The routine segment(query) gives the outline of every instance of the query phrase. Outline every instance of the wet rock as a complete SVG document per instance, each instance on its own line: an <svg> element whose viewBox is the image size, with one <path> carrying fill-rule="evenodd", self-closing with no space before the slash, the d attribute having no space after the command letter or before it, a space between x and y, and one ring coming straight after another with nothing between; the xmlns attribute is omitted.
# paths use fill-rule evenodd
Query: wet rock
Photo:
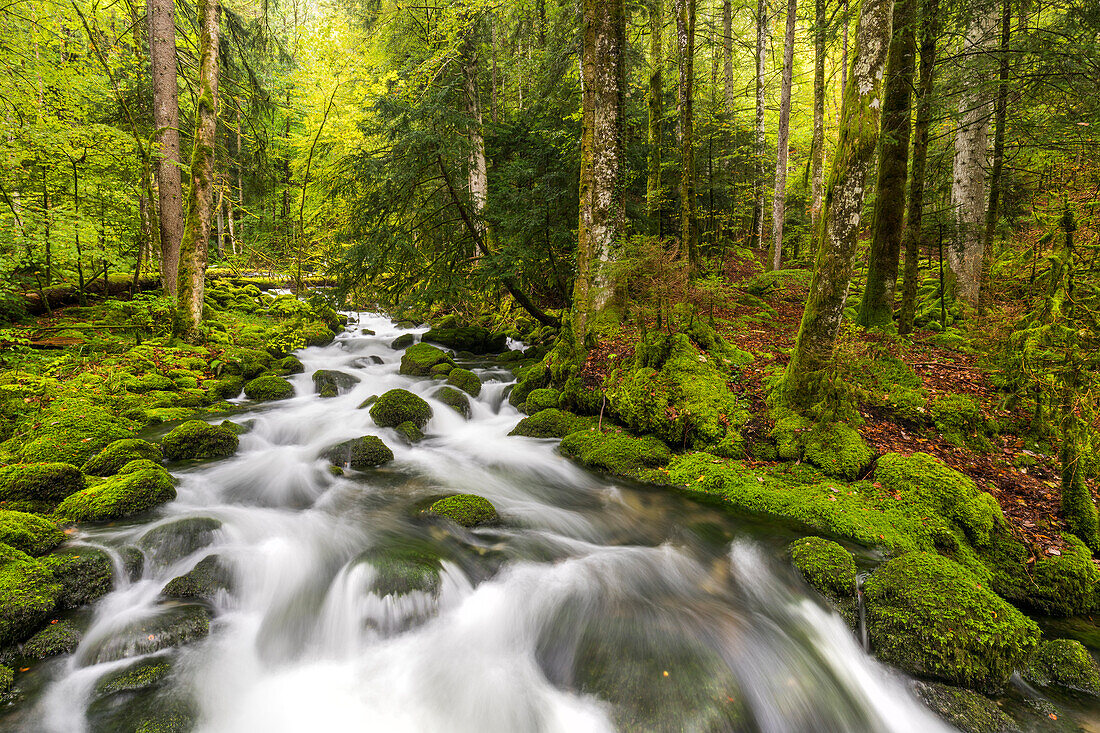
<svg viewBox="0 0 1100 733"><path fill-rule="evenodd" d="M219 592L230 590L233 579L232 569L218 555L212 555L203 559L189 572L173 579L166 584L162 592L165 597L174 599L213 602Z"/></svg>
<svg viewBox="0 0 1100 733"><path fill-rule="evenodd" d="M360 381L358 377L335 370L318 370L311 376L316 392L323 398L332 398L350 391Z"/></svg>
<svg viewBox="0 0 1100 733"><path fill-rule="evenodd" d="M116 474L123 466L133 460L145 459L158 463L162 460L162 453L160 447L153 443L138 439L123 439L110 444L86 462L81 469L85 474L99 476L108 476Z"/></svg>
<svg viewBox="0 0 1100 733"><path fill-rule="evenodd" d="M167 460L174 461L192 459L209 459L227 457L235 454L240 440L232 430L197 420L193 420L182 424L163 437L162 448L164 456Z"/></svg>
<svg viewBox="0 0 1100 733"><path fill-rule="evenodd" d="M250 399L260 401L270 401L286 399L294 396L294 389L290 382L280 376L268 375L255 378L244 385L245 395Z"/></svg>
<svg viewBox="0 0 1100 733"><path fill-rule="evenodd" d="M369 589L380 596L407 594L411 592L437 593L439 589L441 565L438 555L423 547L400 546L400 547L381 548L369 551L362 556L375 568L376 574Z"/></svg>
<svg viewBox="0 0 1100 733"><path fill-rule="evenodd" d="M362 401L357 407L357 409L364 409L370 407L378 401L379 397L378 395L371 395Z"/></svg>
<svg viewBox="0 0 1100 733"><path fill-rule="evenodd" d="M482 497L471 494L457 494L440 499L431 504L425 511L426 514L449 519L464 527L473 527L494 524L499 521L499 516L493 504Z"/></svg>
<svg viewBox="0 0 1100 733"><path fill-rule="evenodd" d="M54 504L85 487L85 478L79 469L68 463L30 463L11 465L0 469L0 501L6 502L19 501L36 501Z"/></svg>
<svg viewBox="0 0 1100 733"><path fill-rule="evenodd" d="M457 351L464 351L475 354L498 353L505 350L507 338L503 333L493 333L481 326L468 326L451 328L434 328L425 333L422 338L425 341L430 341L444 345Z"/></svg>
<svg viewBox="0 0 1100 733"><path fill-rule="evenodd" d="M279 376L286 376L304 373L305 367L298 357L292 355L288 355L277 362L275 366L275 373Z"/></svg>
<svg viewBox="0 0 1100 733"><path fill-rule="evenodd" d="M461 368L454 368L447 374L447 383L462 390L471 396L476 397L480 394L482 387L482 382L475 373L469 370Z"/></svg>
<svg viewBox="0 0 1100 733"><path fill-rule="evenodd" d="M155 657L151 659L141 660L123 669L107 673L97 684L94 693L96 697L101 697L121 693L147 690L162 684L171 672L172 664L168 659L161 657Z"/></svg>
<svg viewBox="0 0 1100 733"><path fill-rule="evenodd" d="M390 344L390 348L396 350L404 349L410 346L415 342L415 338L413 334L402 334L394 339Z"/></svg>
<svg viewBox="0 0 1100 733"><path fill-rule="evenodd" d="M446 363L453 367L455 366L453 360L442 350L429 344L422 342L409 347L402 356L399 372L404 375L419 376L430 376L432 368L439 364Z"/></svg>
<svg viewBox="0 0 1100 733"><path fill-rule="evenodd" d="M151 529L141 536L138 542L139 547L145 550L150 560L160 565L169 565L211 544L216 539L216 534L223 524L220 520L208 517L187 517L165 523Z"/></svg>
<svg viewBox="0 0 1100 733"><path fill-rule="evenodd" d="M47 626L23 643L21 650L22 655L31 659L40 660L59 655L72 653L80 643L83 634L75 625L67 621L60 621Z"/></svg>
<svg viewBox="0 0 1100 733"><path fill-rule="evenodd" d="M116 475L99 481L65 499L56 509L54 517L62 521L104 521L131 516L172 500L177 496L172 476L163 467L146 460L136 460L129 463Z"/></svg>
<svg viewBox="0 0 1100 733"><path fill-rule="evenodd" d="M432 409L423 399L406 390L400 389L392 389L380 396L370 409L370 414L375 423L382 427L395 427L405 422L411 422L421 429L425 426L432 415Z"/></svg>
<svg viewBox="0 0 1100 733"><path fill-rule="evenodd" d="M918 681L914 685L914 692L922 702L944 720L965 733L1015 733L1020 730L1013 719L1003 712L994 701L974 691L939 683Z"/></svg>
<svg viewBox="0 0 1100 733"><path fill-rule="evenodd" d="M251 430L252 422L250 421L246 424L237 423L229 420L223 420L218 426L231 431L238 436L248 433Z"/></svg>
<svg viewBox="0 0 1100 733"><path fill-rule="evenodd" d="M470 417L471 409L469 398L466 394L450 387L443 387L435 394L435 398L453 409L467 419Z"/></svg>
<svg viewBox="0 0 1100 733"><path fill-rule="evenodd" d="M187 604L166 606L155 616L137 621L95 644L87 645L79 651L79 662L83 665L94 664L150 654L163 649L180 646L207 636L209 632L209 617L203 606Z"/></svg>
<svg viewBox="0 0 1100 733"><path fill-rule="evenodd" d="M508 435L538 438L562 438L571 433L596 427L593 418L583 417L564 411L556 409L544 409L522 420Z"/></svg>
<svg viewBox="0 0 1100 733"><path fill-rule="evenodd" d="M340 443L326 450L324 455L333 465L350 468L356 470L364 470L382 465L393 460L395 456L380 438L368 435Z"/></svg>
<svg viewBox="0 0 1100 733"><path fill-rule="evenodd" d="M60 589L47 568L24 553L6 545L0 545L0 647L23 641L41 627L55 610Z"/></svg>
<svg viewBox="0 0 1100 733"><path fill-rule="evenodd" d="M402 438L409 444L415 444L425 437L420 428L414 423L410 421L406 421L395 427L395 429Z"/></svg>
<svg viewBox="0 0 1100 733"><path fill-rule="evenodd" d="M145 557L140 549L131 545L127 545L118 550L122 560L124 572L129 580L134 582L142 577L144 567Z"/></svg>
<svg viewBox="0 0 1100 733"><path fill-rule="evenodd" d="M360 331L361 335L370 336L376 335L375 330L367 328L361 328Z"/></svg>
<svg viewBox="0 0 1100 733"><path fill-rule="evenodd" d="M1080 691L1095 695L1100 695L1100 668L1084 645L1079 641L1067 639L1055 639L1042 643L1028 661L1024 671L1024 676L1028 681L1040 686L1057 686Z"/></svg>
<svg viewBox="0 0 1100 733"><path fill-rule="evenodd" d="M42 559L43 566L48 569L59 587L57 602L59 608L65 610L74 609L89 604L110 592L113 586L113 565L108 554L97 548L78 545L62 549Z"/></svg>
<svg viewBox="0 0 1100 733"><path fill-rule="evenodd" d="M63 542L65 537L60 528L53 522L37 515L15 511L0 510L0 542L22 551L32 556L37 556L45 554Z"/></svg>

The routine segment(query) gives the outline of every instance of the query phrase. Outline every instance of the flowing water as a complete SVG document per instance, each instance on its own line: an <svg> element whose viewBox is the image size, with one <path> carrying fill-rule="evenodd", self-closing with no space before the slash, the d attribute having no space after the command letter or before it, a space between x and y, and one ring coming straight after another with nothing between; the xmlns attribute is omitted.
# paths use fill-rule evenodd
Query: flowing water
<svg viewBox="0 0 1100 733"><path fill-rule="evenodd" d="M84 528L76 541L108 549L117 560L115 590L84 613L87 629L78 650L24 674L27 700L0 728L65 733L132 730L134 717L182 706L195 716L199 730L212 732L393 731L495 732L648 730L689 731L935 731L947 728L910 695L904 679L872 660L840 618L815 601L787 567L781 551L793 531L697 504L677 494L593 475L556 455L555 442L507 436L522 416L506 402L512 374L489 363L471 364L486 383L467 420L432 397L440 382L397 374L401 354L387 346L401 332L385 317L358 314L375 337L348 330L331 345L299 352L307 372L292 378L298 396L282 402L243 406L234 420L252 425L235 457L178 470L178 498L145 523ZM208 638L147 654L154 632L197 610L161 596L165 584L214 554L231 577L208 605L213 617ZM367 397L399 386L427 398L435 413L420 444L406 446L393 430L379 429L358 405ZM418 508L435 495L474 492L494 502L503 524L471 531L418 517ZM379 435L397 457L378 471L333 476L320 454L330 445L365 434ZM439 556L439 579L406 583L405 593L379 594L379 578L393 569L391 558ZM101 682L149 658L171 663L170 674L152 689L106 695ZM309 376L317 369L339 369L361 380L337 398L319 399ZM142 570L126 571L133 545L145 551Z"/></svg>

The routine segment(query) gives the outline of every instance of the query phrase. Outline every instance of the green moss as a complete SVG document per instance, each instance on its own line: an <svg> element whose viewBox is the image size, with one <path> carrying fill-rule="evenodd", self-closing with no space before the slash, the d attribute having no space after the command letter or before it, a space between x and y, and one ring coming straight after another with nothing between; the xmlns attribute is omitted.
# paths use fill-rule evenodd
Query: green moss
<svg viewBox="0 0 1100 733"><path fill-rule="evenodd" d="M482 388L482 382L475 373L469 370L461 368L455 368L448 372L447 379L447 383L460 389L467 393L473 397L477 397L480 393Z"/></svg>
<svg viewBox="0 0 1100 733"><path fill-rule="evenodd" d="M561 394L559 390L552 388L541 388L530 391L524 406L524 411L529 414L533 414L546 409L557 408L559 404Z"/></svg>
<svg viewBox="0 0 1100 733"><path fill-rule="evenodd" d="M475 354L498 353L506 349L506 336L501 333L492 333L481 326L467 326L450 328L433 328L422 335L422 340L438 343L458 351L465 351Z"/></svg>
<svg viewBox="0 0 1100 733"><path fill-rule="evenodd" d="M280 376L285 376L304 373L305 367L298 357L292 355L288 355L277 362L275 366L275 373Z"/></svg>
<svg viewBox="0 0 1100 733"><path fill-rule="evenodd" d="M1051 616L1070 616L1088 613L1097 608L1097 592L1100 588L1100 570L1096 566L1090 551L1081 540L1070 534L1062 534L1066 547L1059 556L1049 556L1037 559L1032 568L1030 582L1025 584L1019 602L1024 605Z"/></svg>
<svg viewBox="0 0 1100 733"><path fill-rule="evenodd" d="M150 463L148 467L126 473L126 467L117 475L103 480L67 498L57 507L54 516L61 521L104 521L117 519L139 513L172 500L176 495L173 479L162 467ZM147 461L134 461L136 465Z"/></svg>
<svg viewBox="0 0 1100 733"><path fill-rule="evenodd" d="M77 627L68 621L60 621L47 626L29 639L22 646L22 654L26 657L39 660L58 655L72 653L80 643L82 635Z"/></svg>
<svg viewBox="0 0 1100 733"><path fill-rule="evenodd" d="M247 380L255 378L264 372L272 364L272 357L265 351L258 349L239 347L233 347L226 350L222 356L223 372L240 376Z"/></svg>
<svg viewBox="0 0 1100 733"><path fill-rule="evenodd" d="M400 335L393 340L390 345L390 348L394 350L399 350L404 349L410 346L414 343L415 339L414 335L406 333Z"/></svg>
<svg viewBox="0 0 1100 733"><path fill-rule="evenodd" d="M785 299L794 297L801 299L805 297L805 292L809 287L813 271L800 269L785 269L781 270L764 272L749 278L742 286L748 293L756 297L775 296Z"/></svg>
<svg viewBox="0 0 1100 733"><path fill-rule="evenodd" d="M957 446L983 447L988 445L985 436L985 421L980 407L976 401L968 395L949 393L937 397L932 401L929 410L937 430L947 442Z"/></svg>
<svg viewBox="0 0 1100 733"><path fill-rule="evenodd" d="M388 391L379 397L370 408L370 414L375 423L382 427L395 427L405 422L411 422L422 430L432 416L432 408L421 398L404 389L394 389Z"/></svg>
<svg viewBox="0 0 1100 733"><path fill-rule="evenodd" d="M465 418L470 418L471 408L469 398L465 393L450 387L443 387L436 392L434 398L449 406Z"/></svg>
<svg viewBox="0 0 1100 733"><path fill-rule="evenodd" d="M434 378L445 378L456 368L455 365L449 362L441 362L431 367L429 374Z"/></svg>
<svg viewBox="0 0 1100 733"><path fill-rule="evenodd" d="M146 459L156 462L163 460L160 447L144 440L130 438L116 441L107 446L84 464L81 470L86 474L100 476L108 476L115 473L131 460Z"/></svg>
<svg viewBox="0 0 1100 733"><path fill-rule="evenodd" d="M75 546L62 549L41 559L42 566L47 569L59 586L57 601L58 607L64 610L70 610L86 605L110 592L113 586L113 565L110 557L103 550L86 546Z"/></svg>
<svg viewBox="0 0 1100 733"><path fill-rule="evenodd" d="M856 430L845 423L835 422L815 425L811 430L804 434L804 455L806 460L822 469L827 474L854 480L861 476L873 457L873 453Z"/></svg>
<svg viewBox="0 0 1100 733"><path fill-rule="evenodd" d="M518 381L513 387L509 395L509 403L517 408L523 405L531 391L548 386L550 382L550 372L544 363L536 363L517 372Z"/></svg>
<svg viewBox="0 0 1100 733"><path fill-rule="evenodd" d="M805 537L790 544L789 551L794 564L808 584L823 595L835 601L852 598L856 595L856 567L852 554L835 542L817 537Z"/></svg>
<svg viewBox="0 0 1100 733"><path fill-rule="evenodd" d="M215 399L233 399L240 395L243 389L245 382L243 378L237 375L226 374L216 380L207 381L204 385L209 395Z"/></svg>
<svg viewBox="0 0 1100 733"><path fill-rule="evenodd" d="M140 537L138 544L144 549L153 563L162 566L167 566L209 545L214 541L217 531L223 526L221 521L212 517L192 516L177 519L155 526Z"/></svg>
<svg viewBox="0 0 1100 733"><path fill-rule="evenodd" d="M1080 641L1067 639L1057 639L1043 642L1028 661L1024 674L1025 678L1032 683L1042 686L1056 685L1081 691L1094 695L1100 694L1100 669L1090 653Z"/></svg>
<svg viewBox="0 0 1100 733"><path fill-rule="evenodd" d="M208 556L200 561L188 572L169 581L162 590L162 594L168 598L184 600L200 600L213 603L220 591L228 591L233 577L230 571L217 556Z"/></svg>
<svg viewBox="0 0 1100 733"><path fill-rule="evenodd" d="M85 478L79 469L68 463L37 463L33 464L18 464L0 468L0 502L25 501L37 501L49 503L55 503L84 488Z"/></svg>
<svg viewBox="0 0 1100 733"><path fill-rule="evenodd" d="M396 596L416 592L434 594L438 592L440 583L441 562L439 556L424 545L403 546L375 548L364 554L364 559L372 565L376 573L370 587L372 592L380 596Z"/></svg>
<svg viewBox="0 0 1100 733"><path fill-rule="evenodd" d="M429 344L421 342L408 347L402 357L399 372L406 375L419 376L430 376L432 367L442 363L448 363L454 366L453 360L442 350Z"/></svg>
<svg viewBox="0 0 1100 733"><path fill-rule="evenodd" d="M436 501L426 509L424 513L449 519L464 527L472 527L495 523L499 521L499 517L495 508L490 502L482 497L470 494L457 494Z"/></svg>
<svg viewBox="0 0 1100 733"><path fill-rule="evenodd" d="M235 453L240 442L234 431L197 420L193 420L182 424L164 436L161 443L164 458L171 461L191 459L207 459L227 457Z"/></svg>
<svg viewBox="0 0 1100 733"><path fill-rule="evenodd" d="M56 524L40 516L17 511L0 510L0 542L34 556L44 555L64 541L64 534Z"/></svg>
<svg viewBox="0 0 1100 733"><path fill-rule="evenodd" d="M538 438L562 438L571 433L596 427L594 420L589 417L583 417L557 409L544 409L520 421L508 435Z"/></svg>
<svg viewBox="0 0 1100 733"><path fill-rule="evenodd" d="M115 631L114 637L81 651L81 658L96 664L136 656L151 654L160 650L183 645L207 636L209 632L209 614L203 606L196 604L164 604L157 615L143 618Z"/></svg>
<svg viewBox="0 0 1100 733"><path fill-rule="evenodd" d="M394 455L380 438L368 435L342 442L326 450L323 456L334 465L360 470L376 467L394 460Z"/></svg>
<svg viewBox="0 0 1100 733"><path fill-rule="evenodd" d="M0 647L20 642L33 634L46 621L56 608L59 589L47 569L24 553L5 545L0 545Z"/></svg>
<svg viewBox="0 0 1100 733"><path fill-rule="evenodd" d="M915 690L920 700L944 720L965 733L1005 733L1019 730L1015 721L1003 712L993 700L971 690L938 683L920 681L916 683Z"/></svg>
<svg viewBox="0 0 1100 733"><path fill-rule="evenodd" d="M423 439L424 435L420 428L414 423L410 421L406 421L396 426L395 430L406 442L411 444L416 443Z"/></svg>
<svg viewBox="0 0 1100 733"><path fill-rule="evenodd" d="M14 681L14 672L10 667L4 666L0 666L0 702L4 701L11 691Z"/></svg>
<svg viewBox="0 0 1100 733"><path fill-rule="evenodd" d="M19 457L26 462L38 462L53 461L71 463L78 466L107 445L117 440L129 437L136 427L132 421L120 417L86 399L65 397L57 399L39 415L39 419L32 425L26 436L27 442L19 449Z"/></svg>
<svg viewBox="0 0 1100 733"><path fill-rule="evenodd" d="M316 392L323 398L331 398L350 391L360 381L357 377L335 370L318 370L311 376Z"/></svg>
<svg viewBox="0 0 1100 733"><path fill-rule="evenodd" d="M170 391L176 389L176 385L169 377L156 373L148 373L139 377L133 376L125 380L124 385L127 390L134 393L141 394L156 390L165 391Z"/></svg>
<svg viewBox="0 0 1100 733"><path fill-rule="evenodd" d="M934 457L924 453L918 453L908 456L891 453L879 458L874 475L887 491L896 492L906 500L949 519L962 529L976 546L988 545L992 534L1003 522L1003 515L995 499L990 495L977 489L970 478L948 467Z"/></svg>
<svg viewBox="0 0 1100 733"><path fill-rule="evenodd" d="M881 658L910 672L981 690L995 690L1005 683L1016 668L1024 662L1038 643L1040 634L1036 624L993 593L963 567L941 556L924 552L913 552L891 560L878 568L865 583L864 594L867 611L867 625L874 651Z"/></svg>
<svg viewBox="0 0 1100 733"><path fill-rule="evenodd" d="M249 399L266 401L287 399L294 396L294 388L289 381L281 377L272 375L268 375L255 378L245 384L244 389L245 394Z"/></svg>
<svg viewBox="0 0 1100 733"><path fill-rule="evenodd" d="M130 692L147 689L157 686L163 682L171 672L171 664L165 659L150 659L140 661L122 670L106 674L96 685L96 696L104 696L122 692Z"/></svg>
<svg viewBox="0 0 1100 733"><path fill-rule="evenodd" d="M623 433L601 433L594 430L583 430L568 434L562 441L559 449L563 455L576 459L587 467L601 470L618 475L631 476L637 475L646 470L666 465L672 458L671 452L665 444L653 437L636 438Z"/></svg>

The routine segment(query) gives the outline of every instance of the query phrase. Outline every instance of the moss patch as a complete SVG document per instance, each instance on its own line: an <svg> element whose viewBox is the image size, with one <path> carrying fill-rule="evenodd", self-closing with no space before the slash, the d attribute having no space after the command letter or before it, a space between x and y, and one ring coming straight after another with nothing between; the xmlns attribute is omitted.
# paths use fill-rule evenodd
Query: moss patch
<svg viewBox="0 0 1100 733"><path fill-rule="evenodd" d="M162 590L163 595L168 598L187 600L200 600L212 603L219 592L229 590L232 580L232 573L217 556L208 556L202 560L190 571L169 581Z"/></svg>
<svg viewBox="0 0 1100 733"><path fill-rule="evenodd" d="M326 450L323 456L334 465L359 470L363 470L379 466L394 460L393 451L378 437L369 435L342 442Z"/></svg>
<svg viewBox="0 0 1100 733"><path fill-rule="evenodd" d="M1024 674L1026 680L1041 686L1055 685L1085 692L1095 695L1100 694L1100 668L1089 652L1081 642L1068 639L1056 639L1043 642L1028 661Z"/></svg>
<svg viewBox="0 0 1100 733"><path fill-rule="evenodd" d="M533 414L546 409L557 408L559 404L561 395L559 390L552 388L540 388L531 391L528 396L523 409L529 414Z"/></svg>
<svg viewBox="0 0 1100 733"><path fill-rule="evenodd" d="M145 459L160 463L162 459L161 447L147 441L138 439L123 439L110 444L86 462L81 469L86 474L98 476L108 476L117 473L124 465L132 460Z"/></svg>
<svg viewBox="0 0 1100 733"><path fill-rule="evenodd" d="M430 505L424 512L430 515L443 517L451 520L464 527L472 527L497 523L499 519L496 509L489 501L479 496L468 494L457 494L439 500Z"/></svg>
<svg viewBox="0 0 1100 733"><path fill-rule="evenodd" d="M34 659L43 659L62 654L68 654L74 651L80 642L82 635L78 628L70 622L61 621L47 626L29 639L22 646L21 651L24 656Z"/></svg>
<svg viewBox="0 0 1100 733"><path fill-rule="evenodd" d="M624 433L601 433L594 430L584 430L568 434L562 441L559 449L563 455L576 459L587 467L625 476L639 475L643 471L666 465L672 458L671 451L664 443L653 437L636 438Z"/></svg>
<svg viewBox="0 0 1100 733"><path fill-rule="evenodd" d="M807 460L829 475L850 479L858 479L871 461L873 453L856 430L845 423L835 422L817 425L804 436L804 455Z"/></svg>
<svg viewBox="0 0 1100 733"><path fill-rule="evenodd" d="M64 534L54 522L36 515L15 511L0 510L0 542L33 556L43 555L62 543L65 538Z"/></svg>
<svg viewBox="0 0 1100 733"><path fill-rule="evenodd" d="M544 409L520 421L508 435L538 438L562 438L571 433L596 427L596 421L590 417L583 417L564 411L556 409Z"/></svg>
<svg viewBox="0 0 1100 733"><path fill-rule="evenodd" d="M498 353L506 349L506 335L501 333L493 333L481 326L466 326L449 328L432 328L422 336L422 340L435 342L459 351L464 351L476 354Z"/></svg>
<svg viewBox="0 0 1100 733"><path fill-rule="evenodd" d="M185 423L172 430L162 440L163 457L171 461L191 459L208 459L228 457L235 453L239 444L239 440L235 432L224 427L212 425L203 421L193 420Z"/></svg>
<svg viewBox="0 0 1100 733"><path fill-rule="evenodd" d="M480 394L482 387L482 383L475 373L469 370L461 368L454 368L448 372L447 379L447 383L462 390L471 396L476 397Z"/></svg>
<svg viewBox="0 0 1100 733"><path fill-rule="evenodd" d="M244 389L245 394L250 400L265 401L270 401L286 399L294 396L294 388L289 381L281 377L272 375L267 375L253 379L245 384Z"/></svg>
<svg viewBox="0 0 1100 733"><path fill-rule="evenodd" d="M355 376L335 370L317 370L312 376L315 390L321 398L332 398L350 391L360 380Z"/></svg>
<svg viewBox="0 0 1100 733"><path fill-rule="evenodd" d="M1022 605L1052 616L1070 616L1088 613L1097 608L1097 593L1100 588L1100 571L1093 562L1092 554L1080 539L1070 534L1062 534L1066 547L1060 556L1047 556L1037 560L1033 565L1029 581L1025 581L1021 590L1019 601Z"/></svg>
<svg viewBox="0 0 1100 733"><path fill-rule="evenodd" d="M443 387L435 394L435 398L453 409L465 418L469 419L471 411L471 407L469 398L465 393L450 387Z"/></svg>
<svg viewBox="0 0 1100 733"><path fill-rule="evenodd" d="M94 601L111 591L113 584L113 567L111 559L104 551L86 546L75 546L62 549L41 559L42 566L46 568L59 586L57 601L59 609L68 610L78 608Z"/></svg>
<svg viewBox="0 0 1100 733"><path fill-rule="evenodd" d="M20 459L27 462L59 461L79 466L110 443L129 437L136 426L132 421L115 415L106 409L86 399L73 397L55 399L31 427L19 452Z"/></svg>
<svg viewBox="0 0 1100 733"><path fill-rule="evenodd" d="M85 479L80 470L68 463L37 463L33 464L18 464L0 468L0 501L6 502L19 501L36 501L55 503L85 487Z"/></svg>
<svg viewBox="0 0 1100 733"><path fill-rule="evenodd" d="M57 508L54 516L61 521L105 521L131 516L172 500L176 495L173 478L162 467L149 463L148 467L107 478L65 499ZM138 464L149 462L133 461Z"/></svg>
<svg viewBox="0 0 1100 733"><path fill-rule="evenodd" d="M454 367L454 361L442 350L429 344L421 342L408 347L402 357L399 372L406 375L417 376L429 376L433 367L442 363L447 363Z"/></svg>
<svg viewBox="0 0 1100 733"><path fill-rule="evenodd" d="M24 553L6 545L0 545L0 647L20 642L34 633L48 618L56 608L59 588L47 569Z"/></svg>
<svg viewBox="0 0 1100 733"><path fill-rule="evenodd" d="M808 584L820 593L835 601L854 597L856 593L856 567L852 554L835 542L817 537L805 537L790 544L789 551L794 564Z"/></svg>
<svg viewBox="0 0 1100 733"><path fill-rule="evenodd" d="M389 347L394 350L399 350L404 349L410 346L414 343L415 339L413 334L401 334L392 341Z"/></svg>
<svg viewBox="0 0 1100 733"><path fill-rule="evenodd" d="M405 422L411 422L422 430L433 414L431 407L421 398L404 389L392 389L382 395L371 405L369 413L376 424L382 427L395 427Z"/></svg>

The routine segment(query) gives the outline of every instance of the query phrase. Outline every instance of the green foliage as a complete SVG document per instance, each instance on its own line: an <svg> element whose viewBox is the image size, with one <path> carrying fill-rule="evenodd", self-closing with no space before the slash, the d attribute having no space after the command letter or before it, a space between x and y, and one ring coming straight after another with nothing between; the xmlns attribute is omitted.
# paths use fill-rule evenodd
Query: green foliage
<svg viewBox="0 0 1100 733"><path fill-rule="evenodd" d="M191 420L175 428L162 438L161 447L165 459L172 461L192 459L206 459L227 457L235 453L240 442L236 434L227 428L210 424L199 420Z"/></svg>
<svg viewBox="0 0 1100 733"><path fill-rule="evenodd" d="M468 494L458 494L441 499L430 505L425 511L428 514L449 519L464 527L473 527L497 523L499 519L496 509L489 501L479 496Z"/></svg>
<svg viewBox="0 0 1100 733"><path fill-rule="evenodd" d="M960 394L948 393L936 397L931 403L929 411L938 431L947 442L960 447L966 445L982 447L988 447L988 442L985 438L985 420L980 406L971 396Z"/></svg>
<svg viewBox="0 0 1100 733"><path fill-rule="evenodd" d="M370 408L371 418L381 427L396 427L406 422L411 422L419 429L423 429L433 414L432 408L421 398L404 389L394 389L388 391L379 397Z"/></svg>

